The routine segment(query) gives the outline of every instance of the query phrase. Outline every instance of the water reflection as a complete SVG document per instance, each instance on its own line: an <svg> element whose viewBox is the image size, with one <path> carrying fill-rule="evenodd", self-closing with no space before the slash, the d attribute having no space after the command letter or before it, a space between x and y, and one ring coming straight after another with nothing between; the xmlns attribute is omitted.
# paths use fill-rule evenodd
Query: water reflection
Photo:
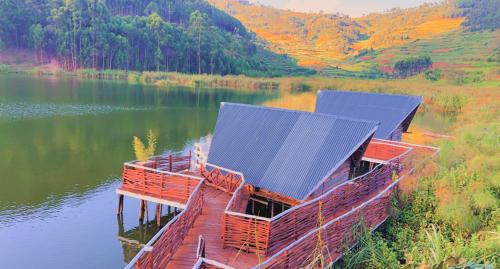
<svg viewBox="0 0 500 269"><path fill-rule="evenodd" d="M124 224L123 215L117 215L118 230L118 234L117 238L122 246L123 250L124 263L128 263L139 251L143 246L149 242L158 231L171 220L176 216L172 210L170 213L166 212L162 212L161 221L159 226L156 219L148 220L146 218L145 222L139 222L138 225L130 229L126 230ZM151 208L149 206L148 210L150 211Z"/></svg>
<svg viewBox="0 0 500 269"><path fill-rule="evenodd" d="M0 75L0 185L0 260L4 268L116 268L124 265L136 248L119 242L116 235L144 244L158 228L148 224L138 225L138 200L125 199L124 220L116 222L116 193L123 162L134 158L131 144L132 136L137 135L144 137L149 128L159 134L158 143L159 152L169 149L177 151L188 147L211 132L215 123L220 102L258 103L280 97L277 92L248 92L213 89L192 89L176 87L164 89L115 82L93 81L80 81L73 79L58 79L52 80Z"/></svg>

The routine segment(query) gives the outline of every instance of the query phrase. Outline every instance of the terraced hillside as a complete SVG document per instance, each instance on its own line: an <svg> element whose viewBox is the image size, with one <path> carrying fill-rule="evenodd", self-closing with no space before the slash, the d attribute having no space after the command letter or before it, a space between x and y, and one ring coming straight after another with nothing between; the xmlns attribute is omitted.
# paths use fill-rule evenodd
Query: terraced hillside
<svg viewBox="0 0 500 269"><path fill-rule="evenodd" d="M322 68L338 66L341 62L350 56L360 54L370 50L387 48L407 44L417 40L437 36L460 29L464 18L459 16L452 17L457 14L454 0L436 4L427 4L419 7L406 9L394 9L388 12L372 14L358 18L352 18L339 14L326 14L304 13L251 4L244 0L209 0L210 3L232 15L243 23L248 29L252 31L275 52L285 53L297 59L299 64L303 66Z"/></svg>
<svg viewBox="0 0 500 269"><path fill-rule="evenodd" d="M500 70L499 66L500 58L500 30L491 31L469 32L458 30L435 37L425 39L421 39L402 45L371 52L359 57L352 57L347 60L340 66L341 70L345 70L355 72L359 75L379 72L386 73L391 73L394 65L398 61L416 55L426 55L430 56L433 62L433 71L427 72L428 79L445 79L454 84L477 83L484 81L496 81L500 80ZM323 73L333 75L339 73L339 69L331 68L322 71Z"/></svg>
<svg viewBox="0 0 500 269"><path fill-rule="evenodd" d="M246 26L246 28L252 31L270 48L275 52L284 53L288 54L297 59L299 64L305 66L328 66L335 63L331 61L341 58L352 50L349 44L364 37L361 33L362 27L354 20L348 17L339 15L303 13L277 9L265 6L253 5L246 1L230 0L207 0L212 4L225 11L239 20Z"/></svg>

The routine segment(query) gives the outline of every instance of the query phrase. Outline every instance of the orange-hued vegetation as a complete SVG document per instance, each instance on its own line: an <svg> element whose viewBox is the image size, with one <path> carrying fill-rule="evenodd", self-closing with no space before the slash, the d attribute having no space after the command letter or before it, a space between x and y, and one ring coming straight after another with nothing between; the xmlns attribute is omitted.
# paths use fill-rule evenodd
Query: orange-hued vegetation
<svg viewBox="0 0 500 269"><path fill-rule="evenodd" d="M464 20L464 17L452 18L451 16L455 11L454 2L448 1L440 4L427 4L415 8L403 9L394 9L390 12L386 13L375 13L358 19L358 21L367 30L366 34L370 38L353 44L353 49L356 51L363 49L380 49L408 43L418 39L427 38L459 29L461 24Z"/></svg>
<svg viewBox="0 0 500 269"><path fill-rule="evenodd" d="M455 18L451 17L455 10L454 2L448 1L437 4L426 4L415 8L403 9L394 9L384 13L374 13L358 18L352 18L342 15L297 12L253 4L236 0L209 0L209 2L238 19L273 51L288 54L297 59L299 65L318 68L332 66L338 66L340 61L365 49L380 49L408 43L419 39L431 37L459 29L464 18L460 17Z"/></svg>
<svg viewBox="0 0 500 269"><path fill-rule="evenodd" d="M350 52L350 41L359 39L361 27L355 20L345 16L340 16L328 14L318 14L298 12L277 9L265 6L254 5L233 0L209 0L210 3L223 10L238 19L244 24L246 28L254 32L258 38L265 42L267 46L275 52L288 54L297 59L299 64L305 66L328 66L332 64L331 60L339 59Z"/></svg>

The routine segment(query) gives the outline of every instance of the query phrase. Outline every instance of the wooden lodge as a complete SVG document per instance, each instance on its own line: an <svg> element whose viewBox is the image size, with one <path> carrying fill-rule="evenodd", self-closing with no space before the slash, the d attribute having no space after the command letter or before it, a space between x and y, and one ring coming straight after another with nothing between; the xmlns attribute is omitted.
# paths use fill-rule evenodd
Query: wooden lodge
<svg viewBox="0 0 500 269"><path fill-rule="evenodd" d="M380 122L322 114L269 108L247 105L222 103L206 161L194 167L190 155L180 153L155 157L143 163L135 161L124 164L122 187L118 188L120 214L124 196L139 198L143 203L152 202L157 203L157 218L163 204L183 210L164 226L128 264L127 268L276 268L326 267L342 256L345 247L355 244L351 229L362 220L368 228L374 229L386 220L390 213L390 200L400 181L415 172L416 166L438 152L436 148L374 138Z"/></svg>

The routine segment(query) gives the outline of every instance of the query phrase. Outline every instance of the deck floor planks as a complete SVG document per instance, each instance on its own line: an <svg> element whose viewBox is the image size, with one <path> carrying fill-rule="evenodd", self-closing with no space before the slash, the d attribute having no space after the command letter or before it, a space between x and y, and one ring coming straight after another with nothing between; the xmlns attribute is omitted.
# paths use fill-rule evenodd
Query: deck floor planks
<svg viewBox="0 0 500 269"><path fill-rule="evenodd" d="M206 258L237 268L250 268L258 263L256 254L252 253L240 252L236 249L232 248L222 248L223 243L221 238L222 224L224 211L231 197L229 194L209 186L203 186L204 196L204 201L202 213L196 220L193 226L189 231L181 246L174 255L172 261L169 263L168 268L192 268L196 261L196 251L198 244L198 237L201 234L205 240L205 250Z"/></svg>

